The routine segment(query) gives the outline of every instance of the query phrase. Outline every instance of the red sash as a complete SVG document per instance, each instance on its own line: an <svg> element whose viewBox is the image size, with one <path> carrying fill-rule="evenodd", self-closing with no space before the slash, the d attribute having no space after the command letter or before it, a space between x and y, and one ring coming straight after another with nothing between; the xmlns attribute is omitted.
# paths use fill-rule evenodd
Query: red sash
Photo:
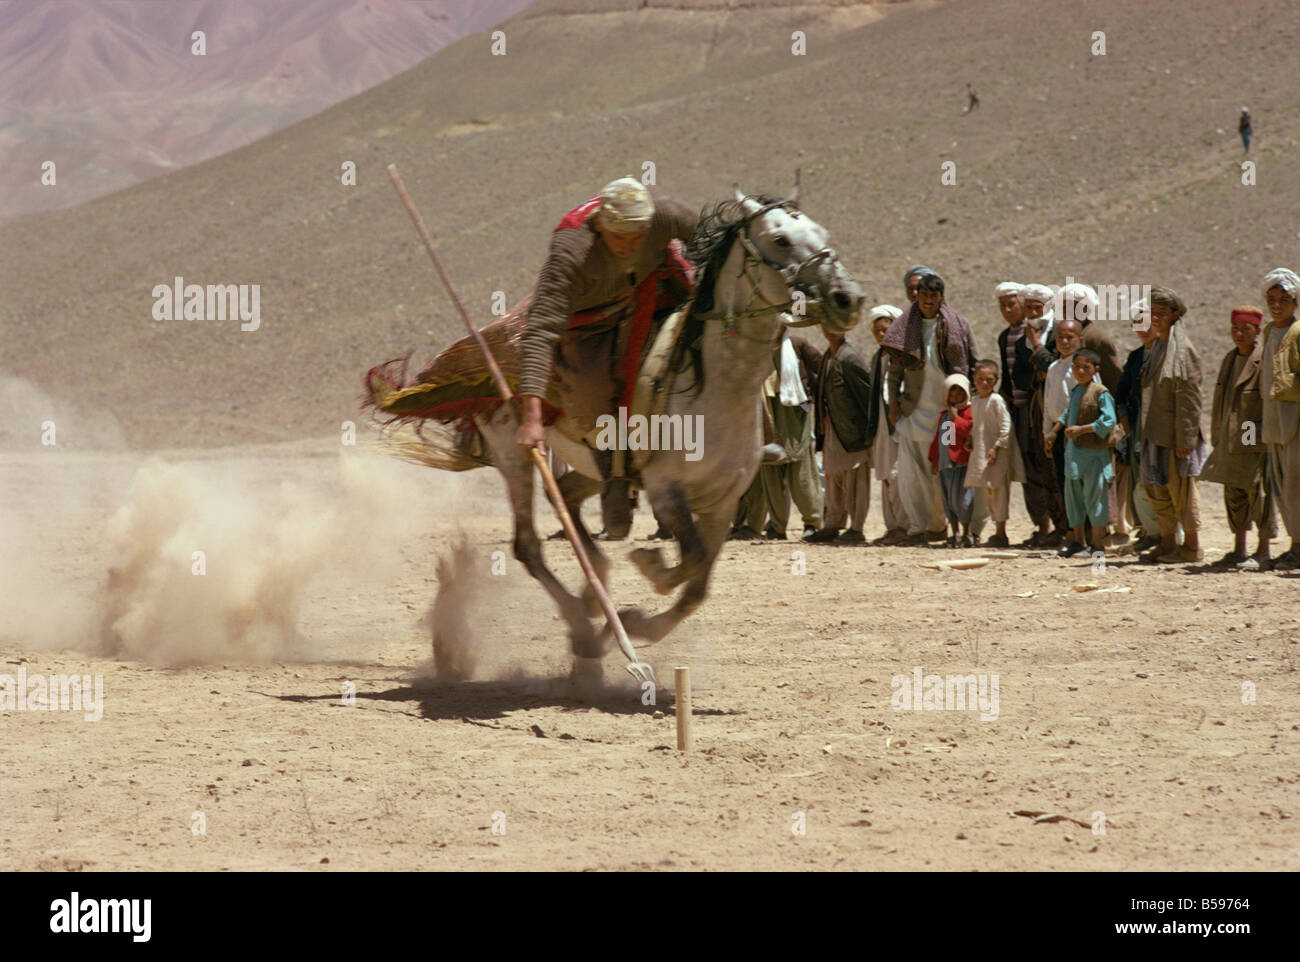
<svg viewBox="0 0 1300 962"><path fill-rule="evenodd" d="M598 195L569 211L556 226L552 232L564 229L572 229L582 227L590 217L600 207L600 199Z"/></svg>

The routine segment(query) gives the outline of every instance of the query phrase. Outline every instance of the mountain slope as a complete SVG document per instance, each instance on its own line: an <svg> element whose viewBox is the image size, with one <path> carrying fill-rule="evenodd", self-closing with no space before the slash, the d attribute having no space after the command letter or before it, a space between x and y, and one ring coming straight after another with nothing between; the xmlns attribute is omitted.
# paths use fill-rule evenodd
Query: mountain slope
<svg viewBox="0 0 1300 962"><path fill-rule="evenodd" d="M3 367L116 412L133 444L153 445L337 436L340 422L355 417L360 376L370 364L414 349L420 364L461 329L383 172L386 162L398 163L470 308L483 323L496 290L511 304L529 291L554 221L606 181L654 162L659 185L695 205L725 197L737 179L747 189L788 190L794 167L803 166L807 210L830 228L836 248L876 301L899 301L902 268L919 260L946 274L950 299L972 319L982 350L991 353L998 324L991 289L998 280L1174 285L1191 304L1189 325L1207 357L1227 350L1223 321L1232 305L1261 300L1255 285L1266 268L1300 262L1300 180L1294 160L1300 119L1291 73L1300 9L1284 0L1261 0L1247 15L1233 2L1192 0L1172 6L1104 0L1066 8L1022 0L889 5L889 16L845 28L839 6L660 7L604 2L537 5L506 22L507 53L494 57L487 34L466 38L390 81L244 149L70 210L1 225ZM151 289L179 275L198 283L261 284L262 327L250 333L227 321L153 321ZM1242 102L1255 114L1258 186L1242 186L1234 119ZM963 115L965 81L978 87L983 105ZM358 163L357 187L340 185L340 163ZM1089 55L1097 29L1107 33L1107 55ZM807 55L791 54L793 30L806 33ZM956 186L941 184L941 163L956 163Z"/></svg>
<svg viewBox="0 0 1300 962"><path fill-rule="evenodd" d="M456 39L495 23L522 7L528 0L486 0L469 4L446 0L278 0L273 5L249 0L169 0L165 3L49 3L44 0L9 0L0 6L0 171L0 216L61 208L245 144L389 78ZM57 190L40 183L41 164L48 159L57 162ZM197 29L205 34L205 53L195 56L191 37Z"/></svg>

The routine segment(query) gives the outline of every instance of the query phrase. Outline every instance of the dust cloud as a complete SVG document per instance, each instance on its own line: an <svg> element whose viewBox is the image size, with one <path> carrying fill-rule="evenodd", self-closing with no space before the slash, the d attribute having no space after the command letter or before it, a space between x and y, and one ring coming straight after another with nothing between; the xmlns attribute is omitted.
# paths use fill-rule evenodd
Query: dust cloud
<svg viewBox="0 0 1300 962"><path fill-rule="evenodd" d="M337 461L338 489L326 492L298 480L264 481L258 476L275 473L271 464L206 462L198 466L149 461L136 472L129 499L109 520L107 534L115 558L100 594L102 650L107 654L170 665L231 661L313 660L319 653L297 627L307 587L324 574L364 573L370 578L399 564L385 549L397 536L404 519L395 506L402 503L390 463L376 456L342 455Z"/></svg>
<svg viewBox="0 0 1300 962"><path fill-rule="evenodd" d="M371 590L401 573L401 547L470 497L429 471L405 465L375 451L319 445L306 457L298 446L263 445L217 451L175 451L148 458L127 450L117 421L107 412L89 414L17 378L0 376L0 641L28 649L74 649L164 665L318 659L322 647L299 628L304 607L321 584Z"/></svg>

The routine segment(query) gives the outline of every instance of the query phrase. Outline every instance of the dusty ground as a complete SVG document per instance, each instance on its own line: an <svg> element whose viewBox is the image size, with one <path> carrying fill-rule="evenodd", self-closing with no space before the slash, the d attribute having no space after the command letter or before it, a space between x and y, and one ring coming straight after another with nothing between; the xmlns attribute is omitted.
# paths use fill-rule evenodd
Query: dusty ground
<svg viewBox="0 0 1300 962"><path fill-rule="evenodd" d="M508 551L509 527L488 471L453 477L399 465L401 533L383 535L389 566L367 560L361 573L334 558L306 585L297 614L305 655L261 664L231 661L177 667L87 654L94 629L74 637L60 617L91 625L94 591L115 554L102 520L124 501L135 463L87 456L55 481L27 455L0 460L12 559L21 552L27 580L0 631L0 672L103 674L103 720L88 723L78 712L0 711L6 750L0 801L0 869L782 869L1293 869L1300 867L1296 575L1202 573L1113 562L1099 575L1087 564L1025 554L969 572L920 569L943 551L737 543L726 546L708 606L648 654L666 685L676 664L689 664L695 679L695 753L676 752L671 691L658 691L658 721L615 655L606 660L604 693L583 699L567 689L567 642L547 600L511 558L492 576L492 551ZM442 688L416 678L431 649L422 616L435 595L437 558L464 531L481 554L480 679ZM266 448L167 456L197 478L221 468L244 473L227 491L243 501L267 500L285 478L335 497L332 458ZM893 711L891 677L924 673L987 673L999 676L998 718L982 722L975 711ZM629 564L619 563L611 588L620 604L657 604ZM1212 558L1228 546L1216 490L1205 494ZM1035 824L1014 810L1060 813L1091 825L1104 813L1105 835L1069 822ZM553 542L550 557L571 585L578 568ZM1133 589L1127 593L1074 593L1081 582ZM792 574L793 552L806 550L806 575ZM355 706L343 705L343 683L355 683ZM203 602L196 602L192 636L200 637ZM1243 683L1255 685L1256 703L1243 705ZM1028 533L1026 520L1013 517L1012 538ZM652 521L640 515L633 533L645 537ZM881 532L874 509L867 534Z"/></svg>

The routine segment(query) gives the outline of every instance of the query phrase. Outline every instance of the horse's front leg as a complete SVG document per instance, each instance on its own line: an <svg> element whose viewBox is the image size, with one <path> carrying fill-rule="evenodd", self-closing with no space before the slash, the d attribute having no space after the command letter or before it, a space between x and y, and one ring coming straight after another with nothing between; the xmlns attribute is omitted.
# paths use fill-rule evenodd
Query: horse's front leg
<svg viewBox="0 0 1300 962"><path fill-rule="evenodd" d="M672 568L664 564L661 548L642 548L633 550L629 556L659 594L668 594L692 576L707 559L706 545L701 537L683 488L679 482L672 481L648 487L647 493L656 515L669 530L680 547L681 562Z"/></svg>
<svg viewBox="0 0 1300 962"><path fill-rule="evenodd" d="M728 501L728 510L715 510L699 517L691 527L703 553L700 559L693 562L682 593L670 608L653 616L647 616L639 609L627 609L620 613L626 630L630 635L650 641L659 641L667 635L683 620L701 605L705 599L712 569L731 525L735 509L735 501ZM686 569L686 558L677 570Z"/></svg>

